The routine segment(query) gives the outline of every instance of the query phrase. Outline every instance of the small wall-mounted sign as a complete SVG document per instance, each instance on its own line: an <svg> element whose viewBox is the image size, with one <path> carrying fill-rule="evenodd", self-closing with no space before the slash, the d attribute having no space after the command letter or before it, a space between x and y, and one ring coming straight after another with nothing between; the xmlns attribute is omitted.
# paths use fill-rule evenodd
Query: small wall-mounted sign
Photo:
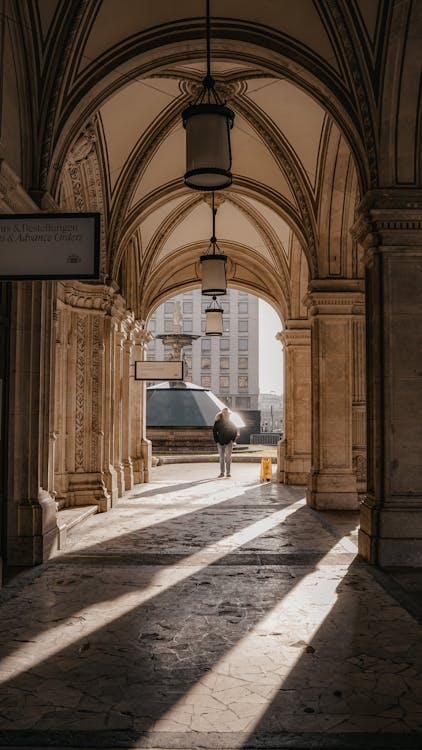
<svg viewBox="0 0 422 750"><path fill-rule="evenodd" d="M178 380L184 380L185 363L182 361L164 360L166 361L135 361L135 380L157 381Z"/></svg>
<svg viewBox="0 0 422 750"><path fill-rule="evenodd" d="M50 214L40 213L38 214L0 214L0 280L63 279L98 279L100 260L100 213L56 213Z"/></svg>

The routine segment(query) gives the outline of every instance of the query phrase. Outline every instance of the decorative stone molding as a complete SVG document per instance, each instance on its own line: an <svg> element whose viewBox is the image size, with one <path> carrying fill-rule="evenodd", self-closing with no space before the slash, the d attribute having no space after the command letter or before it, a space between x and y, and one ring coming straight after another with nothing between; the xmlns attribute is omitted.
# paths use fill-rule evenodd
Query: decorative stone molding
<svg viewBox="0 0 422 750"><path fill-rule="evenodd" d="M19 178L4 159L0 159L0 211L4 213L34 213L38 212L38 207L32 198L24 189Z"/></svg>
<svg viewBox="0 0 422 750"><path fill-rule="evenodd" d="M75 309L83 310L87 312L91 311L96 313L101 312L105 314L111 314L116 315L121 318L126 314L126 307L123 298L116 293L116 288L113 286L89 284L79 281L63 281L58 286L58 298L61 303Z"/></svg>
<svg viewBox="0 0 422 750"><path fill-rule="evenodd" d="M308 309L310 317L321 315L341 315L360 314L364 313L364 281L355 283L359 288L354 291L311 291L304 297L304 303Z"/></svg>
<svg viewBox="0 0 422 750"><path fill-rule="evenodd" d="M365 263L370 263L375 253L385 252L385 248L413 248L420 240L420 235L422 228L422 191L418 190L395 189L390 190L374 190L367 193L359 205L357 212L358 217L351 230L353 237L365 248Z"/></svg>

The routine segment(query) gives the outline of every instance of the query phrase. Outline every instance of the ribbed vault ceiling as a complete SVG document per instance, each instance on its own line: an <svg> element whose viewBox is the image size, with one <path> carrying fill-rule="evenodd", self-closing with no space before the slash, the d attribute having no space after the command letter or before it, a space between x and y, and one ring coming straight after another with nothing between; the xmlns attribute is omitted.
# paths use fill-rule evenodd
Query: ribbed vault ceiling
<svg viewBox="0 0 422 750"><path fill-rule="evenodd" d="M56 85L58 106L50 147L52 165L48 187L63 205L71 206L63 191L64 175L72 155L90 131L101 179L101 198L106 234L109 277L118 278L129 246L136 257L135 267L141 269L137 290L143 314L175 290L175 278L181 286L197 284L198 263L194 260L206 249L211 233L211 212L206 197L185 189L182 178L185 168L185 137L180 114L197 89L205 73L205 2L194 0L135 2L128 0L94 0L81 2L77 20L59 0L32 0L32 23L38 27L40 64L46 70L61 28L67 23L71 32ZM276 0L212 0L212 71L221 91L236 114L232 133L233 185L222 196L217 215L218 245L233 252L231 269L233 285L252 285L244 269L262 266L263 273L254 286L285 315L292 315L288 300L299 255L304 252L312 276L321 274L318 234L329 190L329 201L354 205L366 164L358 177L354 166L358 161L352 137L360 128L347 106L351 98L351 76L341 52L340 35L329 3L309 0L281 3ZM354 20L369 56L375 58L379 48L382 15L377 0L353 2ZM332 228L331 240L342 233L342 227ZM335 172L342 160L342 178Z"/></svg>

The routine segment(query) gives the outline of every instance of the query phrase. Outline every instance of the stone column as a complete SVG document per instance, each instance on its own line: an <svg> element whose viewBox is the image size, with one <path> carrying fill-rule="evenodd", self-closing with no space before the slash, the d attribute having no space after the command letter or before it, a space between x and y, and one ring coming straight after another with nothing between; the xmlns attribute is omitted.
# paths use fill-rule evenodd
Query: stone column
<svg viewBox="0 0 422 750"><path fill-rule="evenodd" d="M132 446L132 458L134 473L134 479L135 483L141 483L150 481L150 472L152 464L152 446L151 441L146 438L146 386L145 381L138 381L133 378L131 382ZM132 354L133 360L133 367L136 360L140 361L145 360L148 344L154 337L153 333L149 332L144 321L137 321L134 331L134 345Z"/></svg>
<svg viewBox="0 0 422 750"><path fill-rule="evenodd" d="M119 496L117 477L117 473L113 465L114 457L114 429L113 429L115 377L114 361L115 353L115 337L117 324L111 316L107 315L105 318L105 353L104 358L105 362L104 371L105 408L104 409L104 461L103 466L104 480L113 506Z"/></svg>
<svg viewBox="0 0 422 750"><path fill-rule="evenodd" d="M100 511L107 511L110 506L110 497L104 479L104 429L106 409L105 392L105 364L106 314L110 307L113 291L110 287L74 281L58 284L58 314L59 318L57 352L58 362L55 379L62 381L56 384L56 399L57 409L55 427L57 438L56 482L59 489L60 502L67 506L97 505Z"/></svg>
<svg viewBox="0 0 422 750"><path fill-rule="evenodd" d="M309 322L304 320L287 320L286 325L286 330L277 334L277 339L281 341L284 349L284 436L277 446L277 480L286 484L307 485L311 464L311 336Z"/></svg>
<svg viewBox="0 0 422 750"><path fill-rule="evenodd" d="M312 463L307 495L309 504L316 509L358 509L357 481L353 465L353 326L356 315L360 320L363 310L363 282L342 280L322 280L312 282L306 300L310 315L312 340Z"/></svg>
<svg viewBox="0 0 422 750"><path fill-rule="evenodd" d="M132 489L134 482L133 462L131 456L131 414L132 410L130 381L131 365L131 355L133 347L133 333L132 326L128 325L126 332L126 337L123 344L122 388L122 460L124 472L124 477L125 491Z"/></svg>
<svg viewBox="0 0 422 750"><path fill-rule="evenodd" d="M359 317L357 308L352 324L352 334L353 354L352 365L353 369L352 408L352 437L353 467L356 475L358 496L360 500L364 497L366 490L367 462L366 435L366 357L364 304Z"/></svg>
<svg viewBox="0 0 422 750"><path fill-rule="evenodd" d="M8 551L8 564L21 566L38 564L52 555L58 549L58 530L56 518L56 504L49 485L51 478L50 463L51 459L52 411L52 395L54 391L54 313L53 294L54 284L50 282L21 282L12 284L10 347L10 370L8 435L9 467L7 493Z"/></svg>
<svg viewBox="0 0 422 750"><path fill-rule="evenodd" d="M352 232L365 249L367 298L368 406L368 488L361 510L361 525L359 537L359 551L368 561L383 566L422 566L422 270L422 190L393 189L372 191L365 196L359 208L359 217Z"/></svg>
<svg viewBox="0 0 422 750"><path fill-rule="evenodd" d="M115 334L114 367L113 431L114 435L114 449L113 464L116 474L117 482L118 496L121 497L125 490L125 483L122 450L122 425L123 421L122 414L122 402L123 370L123 347L125 338L125 334L120 325Z"/></svg>

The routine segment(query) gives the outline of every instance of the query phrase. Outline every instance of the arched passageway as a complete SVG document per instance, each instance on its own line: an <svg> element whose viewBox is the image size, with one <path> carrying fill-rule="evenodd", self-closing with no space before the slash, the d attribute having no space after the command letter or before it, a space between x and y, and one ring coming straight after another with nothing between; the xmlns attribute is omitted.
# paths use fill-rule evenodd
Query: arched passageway
<svg viewBox="0 0 422 750"><path fill-rule="evenodd" d="M418 299L420 267L420 190L418 70L420 14L418 3L361 4L303 2L282 12L274 5L217 1L213 10L213 61L216 79L237 116L233 130L233 185L220 194L221 240L229 257L229 282L265 298L281 313L286 325L283 335L292 408L280 478L307 483L307 501L315 508L356 508L369 480L362 508L361 553L373 562L418 563L422 544L420 446L418 359L421 326ZM176 19L173 2L154 6L125 3L125 13L112 2L22 4L7 0L3 24L1 207L3 212L100 211L102 218L100 283L74 282L14 283L11 288L7 427L7 529L5 547L10 564L32 564L55 552L57 544L56 502L81 506L93 501L105 512L125 490L150 478L150 447L145 439L143 397L130 378L132 358L141 356L150 335L145 321L162 299L199 283L198 259L209 239L209 209L203 196L184 187L184 135L180 115L204 76L204 22L191 0L179 2ZM299 436L293 432L305 410L311 413L310 469L297 450ZM370 398L367 471L365 420L367 387ZM368 369L365 373L365 304L367 309ZM310 408L303 396L311 388Z"/></svg>

